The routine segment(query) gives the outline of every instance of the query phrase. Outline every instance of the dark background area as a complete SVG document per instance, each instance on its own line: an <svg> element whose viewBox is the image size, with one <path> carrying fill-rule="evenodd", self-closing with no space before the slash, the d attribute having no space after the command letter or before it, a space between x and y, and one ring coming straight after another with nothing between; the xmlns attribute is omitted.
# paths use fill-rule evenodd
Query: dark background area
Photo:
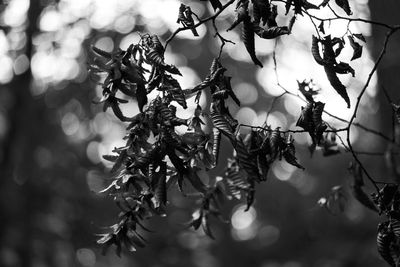
<svg viewBox="0 0 400 267"><path fill-rule="evenodd" d="M89 10L76 17L62 13L69 2L82 9L80 1L14 0L0 3L2 39L8 40L0 59L3 76L0 88L0 267L92 266L222 266L295 267L386 266L376 251L376 227L381 218L361 206L347 193L346 211L334 215L318 207L317 201L328 193L333 186L341 185L349 192L348 162L352 159L348 153L326 158L317 152L311 159L306 145L299 148L299 158L307 171L293 171L289 179L277 179L279 172L271 173L269 181L258 187L254 209L244 214L240 202L227 203L225 213L227 218L232 217L232 225L215 221L212 227L218 240L212 241L202 233L186 229L182 224L190 219L193 202L181 196L177 190L170 190L169 217L152 219L147 225L157 233L147 235L149 246L134 253L124 253L120 259L111 250L103 257L96 240L103 227L113 224L118 211L111 200L97 193L108 184L108 169L98 155L107 150L102 144L112 145L113 140L122 138L123 126L109 114L101 115L101 107L94 105L92 100L97 98L96 85L87 74L86 63L90 58L89 46L95 44L109 50L111 40L115 49L133 31L147 32L163 22L160 18L143 17L135 11L135 1L125 3L114 19L126 16L127 20L101 25L95 20L96 6L93 2L85 7ZM383 84L395 101L399 100L400 34L391 39L387 54L378 71L378 92L376 96L377 108L367 116L360 116L361 122L388 134L391 130L391 109L379 88ZM218 51L211 29L201 40L176 39L171 43L169 53L175 54L201 78L207 75L209 64ZM223 61L233 77L254 85L258 91L258 98L248 106L257 111L268 109L272 99L256 82L254 65L224 56ZM400 2L369 0L371 19L391 24L399 23L397 12L400 8ZM371 173L382 181L392 181L391 173L387 170L383 156L361 157ZM387 144L377 137L360 130L355 145L360 150L386 151ZM373 25L371 34L367 39L367 46L374 59L378 55L384 38L385 30ZM55 26L56 20L51 20L54 11L64 15L61 26ZM164 41L172 33L166 28L158 33ZM5 15L12 4L17 5L11 19ZM275 108L285 114L283 101L278 101ZM228 158L232 152L226 148L220 158ZM127 26L130 17L134 17L133 27ZM6 76L7 64L12 66L10 75ZM295 123L296 117L288 115L288 120ZM223 173L223 165L214 173ZM270 54L264 56L264 60L270 60ZM198 7L207 5L196 1ZM148 21L158 22L147 26ZM17 16L24 18L18 23ZM203 7L206 15L209 10Z"/></svg>

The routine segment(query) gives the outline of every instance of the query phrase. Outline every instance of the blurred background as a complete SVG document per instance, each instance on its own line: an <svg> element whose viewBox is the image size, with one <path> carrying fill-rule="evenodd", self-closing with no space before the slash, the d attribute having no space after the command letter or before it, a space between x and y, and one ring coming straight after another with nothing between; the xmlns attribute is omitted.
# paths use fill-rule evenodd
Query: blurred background
<svg viewBox="0 0 400 267"><path fill-rule="evenodd" d="M383 219L358 204L349 193L348 164L352 157L343 150L339 155L324 158L318 149L311 158L307 147L310 142L307 134L295 135L300 161L306 170L300 171L283 162L277 162L272 168L269 181L258 187L254 208L245 213L242 203L234 202L226 205L225 216L231 219L231 224L214 223L212 227L218 240L210 240L200 231L186 230L183 224L190 219L193 206L178 192L170 191L169 217L152 219L147 226L157 232L147 235L149 246L134 253L124 253L119 259L111 249L104 257L95 241L104 227L114 223L118 212L112 201L97 193L109 184L109 166L100 156L110 153L113 148L123 145L124 125L91 101L100 97L102 88L88 76L87 65L91 58L90 44L111 52L139 41L139 33L157 34L164 42L178 25L176 21L180 2L187 4L202 18L214 12L208 2L169 0L2 0L0 7L0 265L6 267L82 266L86 267L173 266L221 267L226 266L295 267L386 266L376 251L376 225ZM240 39L239 29L225 32L234 19L233 6L217 20L221 35L237 43L226 45L222 58L242 106L232 106L231 111L240 122L256 125L262 124L275 97L283 93L277 82L272 57L276 41L256 39L256 51L265 67L261 69L253 65ZM326 103L326 110L348 120L352 112L330 86L321 67L315 64L310 52L311 35L314 30L309 18L298 16L292 35L279 38L276 52L279 83L292 92L297 93L297 81L312 79L321 90L318 99ZM178 34L165 53L166 63L177 65L183 75L179 80L183 88L190 88L204 79L213 58L218 55L219 45L212 27L200 26L197 39L189 31ZM385 86L394 101L399 101L399 35L392 37L386 56L366 93L358 118L358 122L391 135L391 108L379 88ZM353 103L366 78L383 43L384 29L364 23L351 23L350 28L353 33L362 33L367 39L362 58L351 63L356 72L356 77L340 76L347 86ZM399 22L395 11L400 9L399 1L350 0L354 16L395 24ZM294 128L303 103L293 96L282 96L276 102L267 122L274 127ZM332 214L316 205L319 199L328 195L332 187L342 185L347 199L344 212ZM384 152L388 146L383 140L355 127L351 136L356 150ZM377 181L392 181L382 156L360 156ZM346 22L334 21L325 28L335 36L342 36L346 31ZM122 107L127 115L138 113L137 103L132 101ZM324 115L323 119L338 128L344 125ZM352 53L351 48L344 48L343 59L348 62ZM227 146L220 159L229 158L233 152ZM226 162L221 160L221 166L214 173L222 173ZM279 24L287 24L287 17L278 17ZM315 13L329 17L328 9ZM189 112L181 110L179 116L186 117Z"/></svg>

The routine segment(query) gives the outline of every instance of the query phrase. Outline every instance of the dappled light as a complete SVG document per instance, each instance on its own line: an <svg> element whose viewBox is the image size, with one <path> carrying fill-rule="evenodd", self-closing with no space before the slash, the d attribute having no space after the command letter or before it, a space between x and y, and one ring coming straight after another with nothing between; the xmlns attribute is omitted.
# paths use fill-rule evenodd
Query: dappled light
<svg viewBox="0 0 400 267"><path fill-rule="evenodd" d="M400 105L398 51L400 26L395 12L400 6L396 1L350 0L145 0L8 0L0 2L0 198L0 267L69 267L186 266L209 267L240 266L271 267L326 267L398 265L400 240L399 141Z"/></svg>

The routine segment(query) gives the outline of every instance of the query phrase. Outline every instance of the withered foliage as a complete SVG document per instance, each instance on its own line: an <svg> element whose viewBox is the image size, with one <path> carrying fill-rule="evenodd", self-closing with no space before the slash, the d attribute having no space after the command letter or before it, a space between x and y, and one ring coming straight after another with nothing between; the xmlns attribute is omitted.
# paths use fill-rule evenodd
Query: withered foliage
<svg viewBox="0 0 400 267"><path fill-rule="evenodd" d="M228 200L244 200L248 209L254 204L258 184L267 181L274 162L282 160L304 171L297 157L293 133L307 133L311 138L310 153L319 147L325 157L340 153L337 136L346 149L355 154L351 147L347 148L336 129L323 120L325 102L315 100L319 91L312 81L298 82L298 88L306 105L301 107L296 125L303 130L288 130L272 127L266 123L261 127L240 124L231 113L229 104L240 106L241 100L234 93L229 72L222 64L219 56L212 61L207 76L198 84L190 88L182 88L179 81L180 72L177 67L167 62L164 57L165 47L159 35L143 34L138 43L131 44L127 50L120 50L110 53L93 46L89 72L101 78L102 98L96 102L103 105L103 111L110 109L119 120L126 123L125 146L114 148L112 155L104 155L104 159L113 163L111 170L112 182L101 192L112 198L120 210L117 222L101 235L98 243L103 245L104 251L113 244L119 256L124 246L130 252L147 245L142 232L151 232L146 226L147 220L155 216L166 216L169 196L172 187L178 188L185 197L189 193L198 197L191 220L186 225L196 230L201 228L208 237L214 238L211 221L216 219L226 223L221 206ZM209 0L215 14L205 19L199 18L189 5L181 4L177 13L177 22L181 27L168 39L167 44L180 30L189 30L198 37L197 27L211 20L222 44L220 54L227 40L219 33L215 23L216 16L236 1L234 18L227 31L240 29L244 47L255 65L263 68L263 63L256 55L255 38L269 39L284 38L292 32L297 16L309 15L308 10L324 8L333 1L325 0L318 6L305 0L286 0L284 7L287 25L277 25L278 7L269 0L245 0L229 1ZM374 182L357 159L350 168L352 178L351 191L355 199L370 210L388 218L378 226L377 241L378 252L389 265L398 267L400 260L400 192L396 184ZM312 35L311 53L317 64L322 66L331 85L350 107L348 88L339 80L339 75L347 74L356 75L353 69L347 62L337 61L345 45L354 49L350 62L362 56L363 47L361 43L366 41L362 34L348 31L341 37L333 37L325 32L326 20L321 20L320 25L314 24L317 36ZM318 204L334 214L344 211L347 199L343 186L334 186L326 196L320 199ZM227 161L224 173L220 176L211 175L209 171L220 165L219 154L223 143L229 145L233 154ZM139 114L128 116L122 112L121 106L133 101L137 103ZM336 5L348 15L353 14L348 0L335 0ZM180 117L178 109L188 109L188 103L195 105L189 117ZM375 187L377 193L369 194L364 179L365 174ZM394 118L400 121L399 105L392 103ZM209 103L202 107L198 101L204 92ZM241 127L251 128L245 135ZM353 118L345 130L349 133Z"/></svg>

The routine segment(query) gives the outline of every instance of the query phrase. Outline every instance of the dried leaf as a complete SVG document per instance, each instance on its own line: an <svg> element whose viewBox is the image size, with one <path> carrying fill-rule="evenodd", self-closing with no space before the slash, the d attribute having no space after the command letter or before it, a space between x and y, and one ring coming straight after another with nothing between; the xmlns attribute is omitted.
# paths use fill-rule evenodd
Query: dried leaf
<svg viewBox="0 0 400 267"><path fill-rule="evenodd" d="M256 56L255 49L254 32L253 23L252 23L249 15L248 15L244 18L243 23L242 36L246 49L248 52L251 58L254 63L255 64L261 67L263 67L262 63L258 60Z"/></svg>
<svg viewBox="0 0 400 267"><path fill-rule="evenodd" d="M394 235L390 230L388 227L388 222L384 222L386 223L381 223L378 225L377 244L378 251L382 258L391 266L395 266L395 263L391 254L391 245L393 241L394 243Z"/></svg>
<svg viewBox="0 0 400 267"><path fill-rule="evenodd" d="M260 38L267 39L273 39L278 37L282 35L290 34L290 29L286 26L281 26L283 27L277 26L273 27L271 27L267 29L263 29L262 27L257 27L255 28L255 32Z"/></svg>
<svg viewBox="0 0 400 267"><path fill-rule="evenodd" d="M332 86L341 97L345 100L347 104L347 108L350 108L350 101L346 88L341 82L337 76L335 70L332 66L324 66L325 74L326 72L329 81Z"/></svg>
<svg viewBox="0 0 400 267"><path fill-rule="evenodd" d="M323 60L320 54L319 45L320 40L316 37L313 34L312 39L312 50L311 48L312 54L316 62L321 65L325 65L328 64L324 59Z"/></svg>
<svg viewBox="0 0 400 267"><path fill-rule="evenodd" d="M352 15L353 14L350 7L349 2L348 0L335 0L335 3L345 11L348 16Z"/></svg>
<svg viewBox="0 0 400 267"><path fill-rule="evenodd" d="M366 41L365 37L360 33L354 33L353 36L362 41L365 43Z"/></svg>
<svg viewBox="0 0 400 267"><path fill-rule="evenodd" d="M353 55L351 59L352 60L354 60L360 58L362 56L362 52L363 48L360 44L356 42L352 36L348 36L348 38L350 42L350 44L353 49Z"/></svg>

